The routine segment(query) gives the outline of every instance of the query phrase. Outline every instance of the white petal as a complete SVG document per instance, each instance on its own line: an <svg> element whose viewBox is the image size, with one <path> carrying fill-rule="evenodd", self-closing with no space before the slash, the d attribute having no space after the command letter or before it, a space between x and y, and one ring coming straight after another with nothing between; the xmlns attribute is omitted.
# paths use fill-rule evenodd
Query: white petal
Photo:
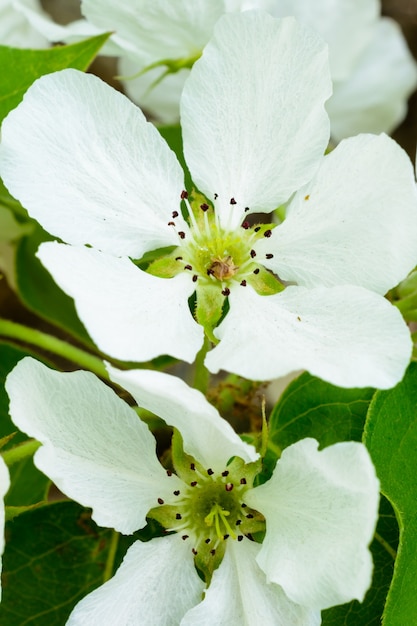
<svg viewBox="0 0 417 626"><path fill-rule="evenodd" d="M91 593L78 603L68 619L67 626L132 626L136 625L151 626L177 626L185 613L200 600L204 585L195 570L190 546L176 534L171 536L153 539L145 543L137 541L129 549L121 565L113 578Z"/></svg>
<svg viewBox="0 0 417 626"><path fill-rule="evenodd" d="M0 496L1 500L0 507L0 574L1 572L1 557L3 553L5 544L4 537L5 512L3 500L8 490L10 485L10 481L8 469L1 456L0 457ZM1 585L0 587L0 600L1 598Z"/></svg>
<svg viewBox="0 0 417 626"><path fill-rule="evenodd" d="M417 195L412 164L406 153L388 136L361 135L344 141L331 153L325 157L315 178L296 194L290 204L285 222L273 230L270 239L264 239L255 247L258 253L274 252L273 259L261 261L286 281L309 287L349 284L362 286L383 294L406 276L417 263Z"/></svg>
<svg viewBox="0 0 417 626"><path fill-rule="evenodd" d="M271 5L270 9L273 14L280 17L292 15L300 22L308 25L316 32L322 36L329 46L329 56L333 81L343 79L349 75L354 64L370 40L372 35L379 12L379 0L351 0L342 2L338 0L318 0L311 2L304 0L275 0Z"/></svg>
<svg viewBox="0 0 417 626"><path fill-rule="evenodd" d="M158 278L140 270L128 258L116 258L88 248L68 246L56 243L46 243L41 245L37 255L62 289L74 299L79 316L93 339L102 351L118 359L138 361L146 361L162 354L168 354L191 363L203 342L203 329L193 319L188 306L188 300L195 288L190 276L183 273L171 279Z"/></svg>
<svg viewBox="0 0 417 626"><path fill-rule="evenodd" d="M141 111L126 98L94 76L73 70L65 70L41 78L29 89L23 101L3 122L0 155L1 174L8 189L48 231L73 245L87 243L113 254L140 258L145 251L176 244L180 240L172 227L168 226L173 210L178 209L183 182L183 174L174 154L167 146L153 125L146 121Z"/></svg>
<svg viewBox="0 0 417 626"><path fill-rule="evenodd" d="M316 35L296 23L292 18L277 20L263 13L249 11L239 14L226 15L218 21L212 39L205 49L202 57L194 66L184 87L181 108L185 156L194 181L199 189L212 199L218 194L216 205L223 225L233 227L240 223L245 206L252 211L270 211L289 198L294 191L311 178L318 166L329 138L329 123L324 110L324 103L331 93L326 46ZM236 201L231 215L230 198Z"/></svg>
<svg viewBox="0 0 417 626"><path fill-rule="evenodd" d="M145 518L149 510L158 504L158 498L166 499L182 483L174 476L168 477L158 460L155 451L155 440L145 424L139 419L135 412L107 386L89 372L82 371L67 373L53 371L28 356L21 361L7 377L6 388L10 398L10 413L15 424L24 432L44 444L36 453L34 458L36 466L56 483L63 492L83 505L93 508L93 517L97 524L113 528L127 535L146 525Z"/></svg>
<svg viewBox="0 0 417 626"><path fill-rule="evenodd" d="M333 96L326 105L331 121L332 135L336 142L348 136L362 132L391 132L405 117L407 110L407 99L417 85L417 74L416 63L409 51L404 37L398 24L388 18L382 18L375 29L373 39L359 60L351 75L344 82L335 82Z"/></svg>
<svg viewBox="0 0 417 626"><path fill-rule="evenodd" d="M107 365L111 380L125 388L137 401L138 405L155 413L164 419L166 423L178 429L183 437L185 451L190 454L208 468L223 469L232 456L238 456L249 462L255 460L258 456L253 447L243 442L230 425L220 416L218 412L199 391L191 388L182 380L174 376L161 372L145 370L136 370L122 371Z"/></svg>
<svg viewBox="0 0 417 626"><path fill-rule="evenodd" d="M262 626L318 626L321 622L320 613L292 603L278 585L267 583L264 572L260 569L255 560L260 548L258 544L245 539L240 543L230 540L222 563L214 573L210 586L207 590L203 601L187 613L181 622L181 626L229 626L262 624Z"/></svg>
<svg viewBox="0 0 417 626"><path fill-rule="evenodd" d="M20 48L42 48L48 46L48 42L40 32L33 28L26 18L12 0L0 0L0 41L1 45L10 46ZM39 0L25 0L30 5L33 12L41 13L42 9Z"/></svg>
<svg viewBox="0 0 417 626"><path fill-rule="evenodd" d="M282 376L292 371L303 369L331 383L344 387L357 387L374 386L382 389L394 386L403 376L411 354L411 343L409 331L398 310L382 297L359 287L343 287L308 289L301 287L289 287L279 294L270 296L259 296L249 287L234 289L229 297L231 309L215 332L221 343L206 356L206 365L214 374L221 368L254 380L265 380Z"/></svg>
<svg viewBox="0 0 417 626"><path fill-rule="evenodd" d="M269 580L281 585L288 596L295 602L318 609L322 609L355 599L362 600L371 582L372 561L368 546L373 536L378 514L379 484L368 452L362 444L355 442L343 442L318 451L318 442L313 439L305 439L285 449L269 481L247 493L246 502L266 517L266 535L257 561L266 573Z"/></svg>
<svg viewBox="0 0 417 626"><path fill-rule="evenodd" d="M35 32L40 34L50 42L66 42L79 41L83 38L90 37L101 34L103 31L86 22L85 20L77 20L65 25L59 24L53 21L48 13L44 12L37 0L12 0L14 8L22 14L23 14ZM29 45L26 42L25 47Z"/></svg>
<svg viewBox="0 0 417 626"><path fill-rule="evenodd" d="M82 11L89 21L107 31L113 31L126 42L126 46L149 64L158 60L191 58L199 54L209 38L215 23L224 10L223 0L192 0L178 0L174 3L163 0L131 0L127 3L115 3L111 0L82 0Z"/></svg>
<svg viewBox="0 0 417 626"><path fill-rule="evenodd" d="M189 69L184 69L172 74L167 75L164 79L153 86L155 82L164 72L164 68L156 68L147 72L138 78L130 78L122 81L124 89L129 98L139 105L145 110L150 112L157 122L167 125L176 124L179 122L179 106L180 98L185 81L189 74ZM120 60L119 69L119 73L123 76L130 77L135 75L139 69L138 62L132 58L124 57Z"/></svg>

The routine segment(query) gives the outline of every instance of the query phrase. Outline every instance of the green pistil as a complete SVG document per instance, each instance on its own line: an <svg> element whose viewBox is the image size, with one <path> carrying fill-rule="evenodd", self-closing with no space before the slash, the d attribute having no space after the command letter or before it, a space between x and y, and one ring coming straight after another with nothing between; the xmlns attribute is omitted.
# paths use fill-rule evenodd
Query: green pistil
<svg viewBox="0 0 417 626"><path fill-rule="evenodd" d="M218 539L222 540L226 534L236 540L237 536L227 521L227 517L230 516L230 511L225 510L217 503L215 503L212 508L208 515L204 519L204 520L208 527L215 525L216 532ZM227 532L222 532L220 525L222 523L226 531Z"/></svg>

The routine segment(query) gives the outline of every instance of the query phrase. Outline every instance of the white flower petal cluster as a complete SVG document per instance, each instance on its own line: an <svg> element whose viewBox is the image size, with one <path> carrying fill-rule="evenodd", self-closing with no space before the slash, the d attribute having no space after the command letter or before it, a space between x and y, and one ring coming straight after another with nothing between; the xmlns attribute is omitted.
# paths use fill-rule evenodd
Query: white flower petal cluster
<svg viewBox="0 0 417 626"><path fill-rule="evenodd" d="M5 519L4 497L9 489L10 483L10 479L8 469L2 457L0 455L0 496L1 500L0 509L0 574L1 572L1 557L3 553L5 545L4 531ZM0 600L1 598L1 584L0 586Z"/></svg>
<svg viewBox="0 0 417 626"><path fill-rule="evenodd" d="M325 46L318 37L289 18L279 20L259 12L224 16L185 85L181 102L184 152L193 181L206 198L198 221L188 204L188 221L183 217L184 173L174 154L136 106L96 78L70 69L40 78L28 91L23 102L3 121L0 154L0 174L9 190L48 231L72 245L49 243L41 245L38 256L62 289L74 298L79 316L99 348L118 359L144 361L165 353L192 362L203 343L203 330L190 313L189 298L196 292L198 305L207 303L207 293L231 307L213 333L220 342L207 356L206 365L213 372L223 369L257 380L272 379L302 368L339 386L391 387L402 378L411 353L410 334L399 312L382 297L417 264L417 196L413 169L405 152L387 136L362 135L342 142L330 155L322 156L329 138L329 122L323 106L331 91ZM145 253L167 247L175 250L170 277L142 271L131 259L140 259ZM251 227L245 220L252 212L269 212L290 199L286 220L275 228Z"/></svg>
<svg viewBox="0 0 417 626"><path fill-rule="evenodd" d="M92 509L94 521L128 535L145 525L148 512L167 505L177 511L177 532L145 542L135 541L114 577L82 600L72 613L67 624L92 626L140 624L193 625L260 623L272 626L315 626L320 624L320 610L355 598L362 600L371 580L372 564L368 546L374 533L378 504L378 481L366 447L356 442L339 443L318 452L316 440L305 439L285 449L269 481L255 488L232 475L230 457L240 457L243 469L258 459L254 448L241 440L198 391L190 389L180 379L158 372L142 370L123 372L109 368L112 381L123 385L141 406L156 413L182 434L185 453L195 460L188 470L196 479L189 483L161 466L155 454L155 439L134 411L89 372L57 373L27 356L10 373L5 384L10 398L10 412L16 425L43 444L35 455L35 464L69 496ZM205 546L204 533L223 547L224 555L202 600L205 585L194 567L198 543ZM210 527L210 515L205 516L202 530L196 515L187 518L187 502L205 506L207 489L210 494L208 509L216 511L218 525L231 523L234 529L224 536ZM241 531L254 509L262 514L267 525L263 544L255 543ZM238 517L232 513L237 503Z"/></svg>
<svg viewBox="0 0 417 626"><path fill-rule="evenodd" d="M331 120L332 138L337 141L360 132L390 132L405 118L407 98L417 85L417 68L398 25L390 18L381 18L380 0L349 0L345 3L338 0L195 0L135 0L126 4L116 4L108 0L82 0L82 10L90 22L108 31L115 31L122 51L120 73L124 76L135 76L146 68L165 61L173 63L195 58L210 39L215 22L225 13L262 9L277 17L294 16L299 21L313 28L328 43L334 94L326 106ZM125 88L130 97L165 123L173 123L178 120L180 95L189 70L185 67L165 76L166 66L157 66L137 78L123 81Z"/></svg>

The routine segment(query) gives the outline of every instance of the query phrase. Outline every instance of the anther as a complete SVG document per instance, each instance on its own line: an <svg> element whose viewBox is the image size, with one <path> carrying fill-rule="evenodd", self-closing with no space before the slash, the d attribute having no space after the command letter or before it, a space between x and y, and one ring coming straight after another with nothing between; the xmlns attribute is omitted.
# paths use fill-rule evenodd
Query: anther
<svg viewBox="0 0 417 626"><path fill-rule="evenodd" d="M245 287L247 284L246 280L242 280L240 283L241 286Z"/></svg>
<svg viewBox="0 0 417 626"><path fill-rule="evenodd" d="M193 487L195 487L197 485L197 481L193 481L189 484Z"/></svg>
<svg viewBox="0 0 417 626"><path fill-rule="evenodd" d="M230 295L230 289L226 287L221 293L226 297Z"/></svg>
<svg viewBox="0 0 417 626"><path fill-rule="evenodd" d="M207 470L207 474L210 476L214 474L214 471L210 468L208 469Z"/></svg>
<svg viewBox="0 0 417 626"><path fill-rule="evenodd" d="M269 238L272 234L272 230L269 229L264 232L264 237Z"/></svg>
<svg viewBox="0 0 417 626"><path fill-rule="evenodd" d="M237 539L239 542L243 540L244 536L243 535L239 535L237 538Z"/></svg>
<svg viewBox="0 0 417 626"><path fill-rule="evenodd" d="M181 491L177 490L172 493L176 496L177 496L181 493L179 492Z"/></svg>
<svg viewBox="0 0 417 626"><path fill-rule="evenodd" d="M210 540L212 539L208 538L206 540L205 538L205 543L208 544L212 541Z"/></svg>
<svg viewBox="0 0 417 626"><path fill-rule="evenodd" d="M216 550L214 549L213 548L210 552L210 553L213 557L216 553Z"/></svg>
<svg viewBox="0 0 417 626"><path fill-rule="evenodd" d="M184 266L184 270L187 270L192 271L192 266L188 264Z"/></svg>
<svg viewBox="0 0 417 626"><path fill-rule="evenodd" d="M248 221L244 221L242 224L242 228L246 229L246 230L250 228L250 223Z"/></svg>
<svg viewBox="0 0 417 626"><path fill-rule="evenodd" d="M167 225L171 226L175 226L175 223L172 221L171 221L167 223L169 224Z"/></svg>
<svg viewBox="0 0 417 626"><path fill-rule="evenodd" d="M206 272L208 276L213 275L214 275L214 270L213 270L209 268Z"/></svg>
<svg viewBox="0 0 417 626"><path fill-rule="evenodd" d="M192 548L192 553L195 555L199 554L196 552L198 551L194 549L196 548Z"/></svg>
<svg viewBox="0 0 417 626"><path fill-rule="evenodd" d="M247 484L246 477L245 479L244 477L240 479L240 484L244 485Z"/></svg>
<svg viewBox="0 0 417 626"><path fill-rule="evenodd" d="M257 268L252 272L256 275L259 274L260 270L261 269Z"/></svg>
<svg viewBox="0 0 417 626"><path fill-rule="evenodd" d="M254 228L254 232L256 232L256 233L260 231L261 227L259 226L258 226Z"/></svg>
<svg viewBox="0 0 417 626"><path fill-rule="evenodd" d="M248 506L244 503L242 503L241 506L241 508L245 508Z"/></svg>
<svg viewBox="0 0 417 626"><path fill-rule="evenodd" d="M214 193L214 199L216 200L218 198L218 194L216 193Z"/></svg>
<svg viewBox="0 0 417 626"><path fill-rule="evenodd" d="M166 472L169 477L172 476L172 471L168 469L167 471L166 469Z"/></svg>
<svg viewBox="0 0 417 626"><path fill-rule="evenodd" d="M185 232L181 231L179 231L178 234L181 239L184 239L185 237Z"/></svg>
<svg viewBox="0 0 417 626"><path fill-rule="evenodd" d="M188 535L184 535L180 538L182 538L182 540L186 540L189 536Z"/></svg>
<svg viewBox="0 0 417 626"><path fill-rule="evenodd" d="M229 534L225 534L223 537L223 540L227 540L228 539L230 535Z"/></svg>
<svg viewBox="0 0 417 626"><path fill-rule="evenodd" d="M178 211L173 211L172 213L172 217L174 218L178 217L179 214Z"/></svg>
<svg viewBox="0 0 417 626"><path fill-rule="evenodd" d="M246 518L249 519L253 519L254 515L253 517L253 514L250 514L246 515Z"/></svg>
<svg viewBox="0 0 417 626"><path fill-rule="evenodd" d="M253 248L250 252L251 259L252 257L253 259L256 255L255 249L254 251Z"/></svg>
<svg viewBox="0 0 417 626"><path fill-rule="evenodd" d="M228 476L229 472L228 470L224 470L226 471L222 472L222 476L224 477Z"/></svg>
<svg viewBox="0 0 417 626"><path fill-rule="evenodd" d="M240 525L242 522L242 520L241 519L237 519L235 523L236 526Z"/></svg>
<svg viewBox="0 0 417 626"><path fill-rule="evenodd" d="M182 518L181 514L179 513L176 514L176 519L179 520L183 519Z"/></svg>
<svg viewBox="0 0 417 626"><path fill-rule="evenodd" d="M249 207L245 207L244 211L247 212L251 209Z"/></svg>
<svg viewBox="0 0 417 626"><path fill-rule="evenodd" d="M177 261L183 260L183 257L181 256L179 256L174 259Z"/></svg>
<svg viewBox="0 0 417 626"><path fill-rule="evenodd" d="M162 498L158 498L158 500L157 500L160 505L163 505L164 504L164 500Z"/></svg>
<svg viewBox="0 0 417 626"><path fill-rule="evenodd" d="M236 203L236 200L232 197L230 200L230 204L233 205L237 204Z"/></svg>
<svg viewBox="0 0 417 626"><path fill-rule="evenodd" d="M195 471L195 464L193 463L190 464L190 469L193 471Z"/></svg>
<svg viewBox="0 0 417 626"><path fill-rule="evenodd" d="M187 199L188 197L188 192L185 190L184 190L181 192L181 196L180 196L182 200Z"/></svg>
<svg viewBox="0 0 417 626"><path fill-rule="evenodd" d="M228 483L225 485L225 489L227 492L231 492L233 489L233 485L234 487L233 483Z"/></svg>
<svg viewBox="0 0 417 626"><path fill-rule="evenodd" d="M200 205L200 209L204 212L206 212L209 208L208 204L204 203Z"/></svg>
<svg viewBox="0 0 417 626"><path fill-rule="evenodd" d="M197 282L198 278L198 277L197 275L193 275L192 280L193 282Z"/></svg>
<svg viewBox="0 0 417 626"><path fill-rule="evenodd" d="M266 259L269 259L273 258L274 255L272 253L268 253L267 255L266 253Z"/></svg>

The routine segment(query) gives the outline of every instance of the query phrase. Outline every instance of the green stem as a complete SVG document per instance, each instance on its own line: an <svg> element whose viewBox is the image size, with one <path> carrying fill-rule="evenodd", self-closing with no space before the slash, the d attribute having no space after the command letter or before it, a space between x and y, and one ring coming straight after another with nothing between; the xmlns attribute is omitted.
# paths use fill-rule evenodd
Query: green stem
<svg viewBox="0 0 417 626"><path fill-rule="evenodd" d="M397 553L390 545L379 533L375 532L374 538L377 540L393 559L394 560L396 559L397 555Z"/></svg>
<svg viewBox="0 0 417 626"><path fill-rule="evenodd" d="M57 355L75 363L81 367L90 371L103 378L108 379L108 373L101 359L56 337L8 320L0 319L0 337L14 339Z"/></svg>
<svg viewBox="0 0 417 626"><path fill-rule="evenodd" d="M20 444L10 449L3 452L2 455L3 459L8 467L28 457L31 457L41 445L38 441L31 439Z"/></svg>
<svg viewBox="0 0 417 626"><path fill-rule="evenodd" d="M203 345L196 357L194 368L194 374L193 387L198 390L205 394L206 394L209 385L210 373L207 369L204 364L205 357L210 347L210 340L206 337L205 337Z"/></svg>
<svg viewBox="0 0 417 626"><path fill-rule="evenodd" d="M115 531L112 531L107 559L103 574L103 582L108 581L113 575L114 567L114 563L118 545L119 539L119 533Z"/></svg>

